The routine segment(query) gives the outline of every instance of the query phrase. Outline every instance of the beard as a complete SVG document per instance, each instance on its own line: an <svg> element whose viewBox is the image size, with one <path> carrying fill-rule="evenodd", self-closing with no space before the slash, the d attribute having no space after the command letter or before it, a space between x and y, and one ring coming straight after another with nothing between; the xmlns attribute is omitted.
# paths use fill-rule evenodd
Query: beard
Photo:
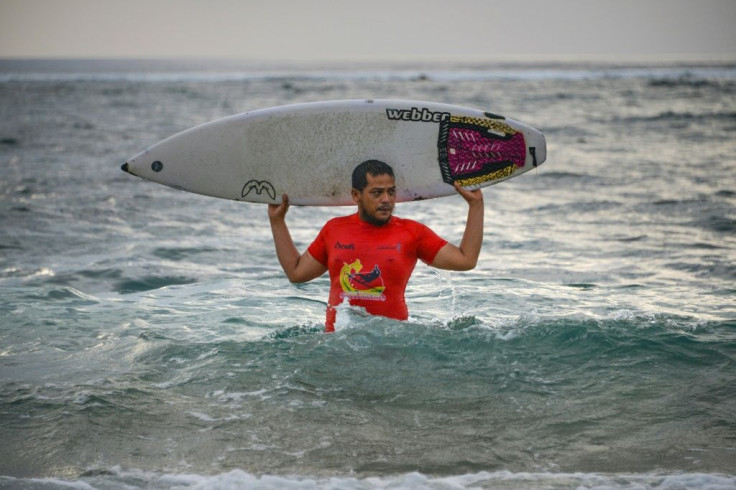
<svg viewBox="0 0 736 490"><path fill-rule="evenodd" d="M359 209L359 215L362 220L366 222L375 226L384 226L389 222L392 215L393 208L379 208L380 211L390 211L391 213L387 218L383 219L376 216L368 214L364 209Z"/></svg>

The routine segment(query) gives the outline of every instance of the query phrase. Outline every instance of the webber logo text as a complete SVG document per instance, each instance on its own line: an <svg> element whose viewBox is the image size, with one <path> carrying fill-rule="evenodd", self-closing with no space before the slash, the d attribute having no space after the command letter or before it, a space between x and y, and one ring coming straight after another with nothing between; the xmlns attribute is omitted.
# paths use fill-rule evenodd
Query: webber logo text
<svg viewBox="0 0 736 490"><path fill-rule="evenodd" d="M450 113L442 112L433 112L425 108L418 108L414 107L410 109L396 109L386 108L387 116L389 120L398 120L420 122L429 122L438 123L450 117Z"/></svg>

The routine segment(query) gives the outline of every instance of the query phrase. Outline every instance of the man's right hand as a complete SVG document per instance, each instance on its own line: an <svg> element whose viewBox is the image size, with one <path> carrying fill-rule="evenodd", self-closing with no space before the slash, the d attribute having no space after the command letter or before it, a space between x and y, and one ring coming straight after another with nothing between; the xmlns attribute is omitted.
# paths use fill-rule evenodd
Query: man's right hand
<svg viewBox="0 0 736 490"><path fill-rule="evenodd" d="M268 215L270 220L284 220L289 208L289 199L287 194L282 194L282 202L279 204L268 204Z"/></svg>

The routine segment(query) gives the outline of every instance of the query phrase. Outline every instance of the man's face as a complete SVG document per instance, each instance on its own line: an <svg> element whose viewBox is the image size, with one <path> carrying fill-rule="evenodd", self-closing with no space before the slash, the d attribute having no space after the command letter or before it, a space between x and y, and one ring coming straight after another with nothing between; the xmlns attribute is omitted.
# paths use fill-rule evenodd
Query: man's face
<svg viewBox="0 0 736 490"><path fill-rule="evenodd" d="M367 186L361 191L352 188L352 196L358 207L360 217L365 221L378 226L386 224L390 219L395 206L396 196L395 180L392 176L385 174L374 176L367 173Z"/></svg>

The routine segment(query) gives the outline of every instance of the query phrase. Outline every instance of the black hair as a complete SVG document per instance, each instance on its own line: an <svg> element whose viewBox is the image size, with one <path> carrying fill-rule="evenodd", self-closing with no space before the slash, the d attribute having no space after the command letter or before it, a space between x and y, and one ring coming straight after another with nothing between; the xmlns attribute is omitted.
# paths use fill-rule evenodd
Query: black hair
<svg viewBox="0 0 736 490"><path fill-rule="evenodd" d="M368 160L359 164L354 170L352 174L352 187L361 192L367 185L367 173L372 176L387 175L394 177L393 168L384 162L377 160Z"/></svg>

